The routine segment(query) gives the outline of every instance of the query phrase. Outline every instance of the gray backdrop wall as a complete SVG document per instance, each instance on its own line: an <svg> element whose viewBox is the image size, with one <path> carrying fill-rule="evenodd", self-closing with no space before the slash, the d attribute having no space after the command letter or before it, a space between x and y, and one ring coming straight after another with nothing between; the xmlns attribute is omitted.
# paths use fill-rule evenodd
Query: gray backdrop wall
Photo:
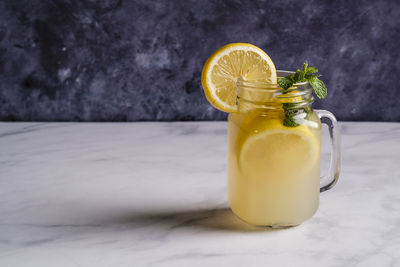
<svg viewBox="0 0 400 267"><path fill-rule="evenodd" d="M400 77L400 28L400 0L374 1L323 1L319 0L267 1L209 1L85 0L1 0L0 5L0 120L87 121L186 120L218 120L227 118L225 114L212 108L203 95L200 80L202 65L210 54L224 44L231 42L250 42L264 49L271 57L278 68L292 70L300 66L305 60L319 68L328 87L328 98L322 102L317 102L314 106L331 110L342 120L375 120L400 121L398 81Z"/></svg>

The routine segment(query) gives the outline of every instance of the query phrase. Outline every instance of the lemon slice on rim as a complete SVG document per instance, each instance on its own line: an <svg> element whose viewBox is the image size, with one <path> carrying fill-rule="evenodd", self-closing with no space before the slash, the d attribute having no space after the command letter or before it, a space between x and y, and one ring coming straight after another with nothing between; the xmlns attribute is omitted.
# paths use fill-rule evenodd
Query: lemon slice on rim
<svg viewBox="0 0 400 267"><path fill-rule="evenodd" d="M274 64L268 55L261 49L253 45L246 43L232 43L222 47L209 57L204 66L202 72L201 82L207 99L215 108L227 112L233 112L237 111L236 102L237 93L236 82L239 77L251 81L262 81L276 84L277 75Z"/></svg>
<svg viewBox="0 0 400 267"><path fill-rule="evenodd" d="M253 121L253 127L249 127L249 133L238 137L239 159L240 169L250 177L263 177L266 175L280 179L289 179L309 170L317 163L319 152L319 140L307 126L288 127L283 125L281 119L271 119L267 121L261 118Z"/></svg>

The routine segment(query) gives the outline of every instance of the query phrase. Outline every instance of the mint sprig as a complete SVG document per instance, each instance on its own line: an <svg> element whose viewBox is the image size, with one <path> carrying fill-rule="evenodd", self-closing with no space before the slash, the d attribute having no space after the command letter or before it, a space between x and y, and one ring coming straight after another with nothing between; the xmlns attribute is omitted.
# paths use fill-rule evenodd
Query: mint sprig
<svg viewBox="0 0 400 267"><path fill-rule="evenodd" d="M318 98L323 99L327 96L327 89L325 85L319 78L321 75L317 73L318 69L312 66L308 66L308 63L303 63L303 70L296 70L295 74L291 74L285 77L278 79L278 83L280 87L284 89L282 93L287 93L290 87L297 83L304 82L309 82L315 93Z"/></svg>
<svg viewBox="0 0 400 267"><path fill-rule="evenodd" d="M293 103L283 103L282 105L284 110L285 116L283 123L285 126L292 127L298 126L298 124L295 120L294 116L299 113L299 110L294 107Z"/></svg>
<svg viewBox="0 0 400 267"><path fill-rule="evenodd" d="M302 82L309 82L316 96L320 99L324 99L327 95L327 89L324 83L318 77L322 76L318 74L318 69L312 66L308 66L308 63L303 63L302 71L301 69L296 70L295 74L291 74L285 77L278 79L278 83L281 88L283 88L283 94L289 93L290 89L294 84ZM283 103L283 108L285 113L285 117L283 122L284 126L293 127L300 125L296 121L294 117L298 113L294 109L293 105L287 105L290 103Z"/></svg>

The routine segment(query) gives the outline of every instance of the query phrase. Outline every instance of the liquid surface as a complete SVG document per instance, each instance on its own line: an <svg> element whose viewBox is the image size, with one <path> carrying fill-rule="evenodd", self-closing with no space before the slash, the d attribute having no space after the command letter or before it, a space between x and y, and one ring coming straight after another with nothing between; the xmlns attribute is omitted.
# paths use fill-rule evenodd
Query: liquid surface
<svg viewBox="0 0 400 267"><path fill-rule="evenodd" d="M287 127L282 124L283 114L278 112L272 113L254 111L243 114L230 114L228 121L228 197L231 208L238 217L251 224L263 226L286 226L299 224L312 216L318 208L319 194L321 125L318 117L313 112L309 113L300 126L294 127Z"/></svg>

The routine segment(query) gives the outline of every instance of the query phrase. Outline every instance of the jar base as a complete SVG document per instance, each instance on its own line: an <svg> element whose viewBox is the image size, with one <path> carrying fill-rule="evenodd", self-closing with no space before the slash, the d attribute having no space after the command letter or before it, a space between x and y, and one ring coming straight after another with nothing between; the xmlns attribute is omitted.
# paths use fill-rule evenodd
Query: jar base
<svg viewBox="0 0 400 267"><path fill-rule="evenodd" d="M241 220L247 224L251 225L258 228L262 228L275 230L284 229L295 227L300 225L302 223L294 224L282 224L264 225L258 225L247 222L241 219Z"/></svg>
<svg viewBox="0 0 400 267"><path fill-rule="evenodd" d="M261 229L267 229L276 230L290 228L295 227L301 224L302 223L285 223L279 224L281 223L273 224L258 224L252 223L243 219L239 216L231 209L232 212L235 216L237 218L248 225Z"/></svg>

